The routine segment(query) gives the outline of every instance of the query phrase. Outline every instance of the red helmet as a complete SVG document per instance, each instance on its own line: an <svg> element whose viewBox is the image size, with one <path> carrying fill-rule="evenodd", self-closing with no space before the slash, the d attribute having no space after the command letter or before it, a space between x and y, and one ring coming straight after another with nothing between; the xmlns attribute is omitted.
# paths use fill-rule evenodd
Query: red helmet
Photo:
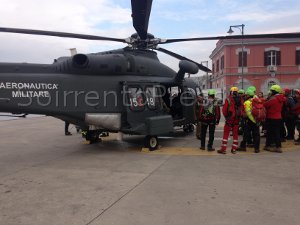
<svg viewBox="0 0 300 225"><path fill-rule="evenodd" d="M288 88L286 88L284 89L283 90L285 94L290 94L291 92L292 91Z"/></svg>

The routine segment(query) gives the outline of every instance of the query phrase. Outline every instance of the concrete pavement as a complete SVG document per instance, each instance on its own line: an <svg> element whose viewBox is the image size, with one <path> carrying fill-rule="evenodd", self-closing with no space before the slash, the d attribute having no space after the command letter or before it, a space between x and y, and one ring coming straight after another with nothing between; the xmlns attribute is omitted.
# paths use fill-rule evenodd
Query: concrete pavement
<svg viewBox="0 0 300 225"><path fill-rule="evenodd" d="M143 137L125 136L125 141L115 141L113 135L97 145L85 145L79 134L75 134L75 129L71 127L72 136L64 136L64 122L48 117L0 122L0 225L17 224L29 225L41 224L45 225L60 224L104 224L136 225L145 224L168 224L172 225L187 224L229 225L238 224L294 225L299 223L300 195L300 149L287 142L289 149L282 154L265 152L258 154L216 155L198 149L199 142L191 135L183 136L180 132L173 137L159 138L162 148L155 152L141 152ZM221 126L219 129L217 137L221 136Z"/></svg>

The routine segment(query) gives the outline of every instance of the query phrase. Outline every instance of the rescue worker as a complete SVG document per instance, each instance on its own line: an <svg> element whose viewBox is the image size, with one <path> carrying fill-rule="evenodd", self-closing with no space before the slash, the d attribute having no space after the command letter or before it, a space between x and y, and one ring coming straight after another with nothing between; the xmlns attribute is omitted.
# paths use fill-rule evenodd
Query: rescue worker
<svg viewBox="0 0 300 225"><path fill-rule="evenodd" d="M263 133L262 137L266 137L266 132L265 121L263 121L261 125L262 127L262 129L261 133ZM266 100L264 97L264 96L263 92L259 92L258 94L258 98L264 103Z"/></svg>
<svg viewBox="0 0 300 225"><path fill-rule="evenodd" d="M243 117L240 119L239 126L238 134L240 135L244 135L244 130L246 129L245 125L245 121ZM238 93L245 102L246 98L245 91L243 89L239 89Z"/></svg>
<svg viewBox="0 0 300 225"><path fill-rule="evenodd" d="M253 143L254 141L252 135L252 133L250 132L248 132L249 135L247 137L247 146L250 147L254 147ZM254 92L254 96L256 97L256 87L254 86L250 86L246 89ZM249 98L248 96L247 98Z"/></svg>
<svg viewBox="0 0 300 225"><path fill-rule="evenodd" d="M235 154L238 147L238 133L239 121L241 117L242 117L244 113L243 107L243 100L238 94L238 88L233 86L230 90L230 94L226 99L223 107L222 112L225 118L225 122L223 135L223 139L221 149L217 151L218 153L222 154L226 154L226 151L228 139L230 131L232 131L233 135L233 140L231 152Z"/></svg>
<svg viewBox="0 0 300 225"><path fill-rule="evenodd" d="M244 103L244 107L246 115L245 122L246 126L245 133L243 136L243 139L240 145L239 151L246 151L246 147L247 137L249 137L251 135L253 137L253 141L255 152L255 153L259 153L260 151L259 147L260 145L260 137L259 128L260 124L256 121L252 114L252 102L253 98L257 98L255 95L254 91L251 89L247 89L246 94L248 97L248 98Z"/></svg>
<svg viewBox="0 0 300 225"><path fill-rule="evenodd" d="M196 124L196 138L200 140L201 138L201 123L199 118L200 106L202 106L204 101L203 93L200 93L197 97L196 101L194 105L194 112Z"/></svg>
<svg viewBox="0 0 300 225"><path fill-rule="evenodd" d="M294 114L293 115L292 110L295 106L295 101L293 97L291 95L291 90L287 88L284 89L284 94L286 98L286 101L284 106L282 107L284 108L283 113L283 121L285 126L287 130L287 132L286 137L285 135L286 140L294 140L295 132L295 122L296 118Z"/></svg>
<svg viewBox="0 0 300 225"><path fill-rule="evenodd" d="M285 97L281 94L281 87L278 85L272 85L270 89L271 93L270 97L264 104L266 111L267 115L266 116L266 126L267 132L266 143L264 149L264 150L274 152L282 153L280 135L280 129L282 117L281 113L283 105L285 101ZM271 148L271 143L275 143L276 148Z"/></svg>
<svg viewBox="0 0 300 225"><path fill-rule="evenodd" d="M209 139L207 147L208 152L209 151L214 151L213 145L215 129L216 125L218 125L220 120L220 107L215 97L216 93L217 92L213 89L212 89L208 91L208 99L207 104L203 104L200 106L199 113L199 120L201 124L201 145L200 149L205 150L205 143L207 130L209 127Z"/></svg>
<svg viewBox="0 0 300 225"><path fill-rule="evenodd" d="M300 145L300 90L295 90L295 106L292 110L292 112L296 117L296 126L298 133L298 137L299 138L295 139L295 145Z"/></svg>

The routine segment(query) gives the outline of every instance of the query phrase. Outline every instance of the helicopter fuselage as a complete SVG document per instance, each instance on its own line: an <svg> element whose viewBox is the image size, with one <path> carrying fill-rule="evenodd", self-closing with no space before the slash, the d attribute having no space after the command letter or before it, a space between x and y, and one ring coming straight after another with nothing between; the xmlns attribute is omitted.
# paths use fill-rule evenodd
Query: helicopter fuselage
<svg viewBox="0 0 300 225"><path fill-rule="evenodd" d="M148 134L168 133L173 129L174 119L170 112L172 105L172 100L166 90L174 86L179 86L183 89L184 84L175 78L180 74L159 62L155 52L147 50L143 51L126 52L114 51L88 55L78 54L72 57L63 57L58 59L52 64L6 63L0 63L0 111L4 112L36 114L42 114L55 117L75 124L85 129L90 129L110 131L121 131L125 133ZM190 111L189 123L193 122L193 115ZM183 114L177 120L185 118ZM187 107L191 108L191 104Z"/></svg>

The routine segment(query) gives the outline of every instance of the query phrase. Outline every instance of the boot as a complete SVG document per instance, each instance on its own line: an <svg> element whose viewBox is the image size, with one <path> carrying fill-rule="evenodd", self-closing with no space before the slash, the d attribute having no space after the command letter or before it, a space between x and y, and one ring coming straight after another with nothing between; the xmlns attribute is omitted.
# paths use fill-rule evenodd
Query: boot
<svg viewBox="0 0 300 225"><path fill-rule="evenodd" d="M271 147L269 146L265 146L263 149L266 151L270 151L271 149Z"/></svg>
<svg viewBox="0 0 300 225"><path fill-rule="evenodd" d="M273 148L269 151L271 152L282 153L282 149L280 147L276 147L274 148Z"/></svg>
<svg viewBox="0 0 300 225"><path fill-rule="evenodd" d="M236 150L235 149L231 149L231 153L234 154L236 154Z"/></svg>
<svg viewBox="0 0 300 225"><path fill-rule="evenodd" d="M226 154L226 150L223 150L221 149L217 151L217 153L222 154Z"/></svg>
<svg viewBox="0 0 300 225"><path fill-rule="evenodd" d="M255 153L259 153L261 151L259 149L255 149Z"/></svg>
<svg viewBox="0 0 300 225"><path fill-rule="evenodd" d="M203 146L200 147L201 150L205 150L205 147Z"/></svg>
<svg viewBox="0 0 300 225"><path fill-rule="evenodd" d="M68 136L72 135L72 133L68 132L66 132L65 135Z"/></svg>
<svg viewBox="0 0 300 225"><path fill-rule="evenodd" d="M215 151L215 148L214 148L210 146L208 146L207 149L209 151Z"/></svg>
<svg viewBox="0 0 300 225"><path fill-rule="evenodd" d="M246 147L239 147L238 146L237 151L246 151Z"/></svg>

